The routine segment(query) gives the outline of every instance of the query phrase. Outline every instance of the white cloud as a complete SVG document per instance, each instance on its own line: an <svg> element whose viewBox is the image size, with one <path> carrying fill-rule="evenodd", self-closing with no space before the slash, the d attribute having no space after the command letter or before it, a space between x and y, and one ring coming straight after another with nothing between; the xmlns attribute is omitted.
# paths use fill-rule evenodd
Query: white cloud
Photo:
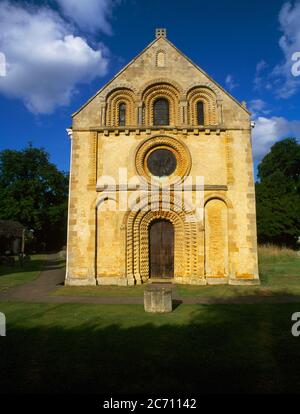
<svg viewBox="0 0 300 414"><path fill-rule="evenodd" d="M255 118L259 116L260 115L267 115L271 112L268 108L268 106L266 102L261 99L254 99L249 102L249 109L252 114L252 117Z"/></svg>
<svg viewBox="0 0 300 414"><path fill-rule="evenodd" d="M254 89L259 90L263 85L264 79L263 75L263 71L269 66L265 60L261 60L257 63L256 68L256 69L254 81Z"/></svg>
<svg viewBox="0 0 300 414"><path fill-rule="evenodd" d="M268 67L267 61L266 63L263 59L257 63L256 68L256 72L259 73L267 67Z"/></svg>
<svg viewBox="0 0 300 414"><path fill-rule="evenodd" d="M258 161L268 152L273 144L282 139L289 137L293 137L300 138L300 121L290 121L283 117L273 117L269 118L263 117L258 117L255 122L256 122L255 128L253 130L253 151L254 159Z"/></svg>
<svg viewBox="0 0 300 414"><path fill-rule="evenodd" d="M111 34L111 26L109 22L109 18L111 17L113 6L119 3L119 0L55 0L59 5L61 9L63 14L76 24L81 29L85 31L92 32L99 30L107 34Z"/></svg>
<svg viewBox="0 0 300 414"><path fill-rule="evenodd" d="M76 86L80 83L87 82L106 73L108 61L103 52L103 48L100 44L97 50L91 48L84 38L74 35L74 30L72 26L67 24L57 13L46 7L31 7L26 4L22 6L4 0L0 5L0 51L5 54L7 65L6 77L0 77L0 92L10 97L21 98L29 110L35 113L50 113L58 106L67 105L76 90Z"/></svg>
<svg viewBox="0 0 300 414"><path fill-rule="evenodd" d="M250 102L250 106L249 106L251 111L260 111L264 109L266 105L266 104L263 100L259 99L254 99Z"/></svg>
<svg viewBox="0 0 300 414"><path fill-rule="evenodd" d="M256 73L254 81L254 85L256 89L265 89L269 90L273 89L277 97L286 99L296 94L300 88L300 76L298 77L293 76L292 69L295 62L292 59L293 54L300 51L300 1L298 0L293 4L289 2L284 3L280 11L279 16L280 30L282 31L282 35L279 40L279 46L283 52L284 58L283 62L276 65L268 75L260 73L267 67L263 63L264 61L259 62L256 69Z"/></svg>
<svg viewBox="0 0 300 414"><path fill-rule="evenodd" d="M293 64L292 57L293 53L300 51L300 0L293 5L289 2L285 3L280 11L279 18L280 26L283 33L279 41L279 45L283 52L285 57L285 63L278 65L274 68L272 75L275 79L279 78L283 78L284 82L277 87L277 95L282 98L288 98L296 93L300 86L300 79L292 75L292 68Z"/></svg>
<svg viewBox="0 0 300 414"><path fill-rule="evenodd" d="M233 75L229 74L226 76L225 83L227 88L231 91L237 87L239 86L239 84L235 82Z"/></svg>

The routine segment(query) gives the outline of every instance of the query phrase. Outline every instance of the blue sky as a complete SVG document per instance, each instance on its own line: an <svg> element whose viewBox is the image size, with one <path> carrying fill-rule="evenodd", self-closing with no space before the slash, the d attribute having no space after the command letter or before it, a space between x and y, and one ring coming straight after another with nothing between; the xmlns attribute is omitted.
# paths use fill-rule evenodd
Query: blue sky
<svg viewBox="0 0 300 414"><path fill-rule="evenodd" d="M71 114L77 109L118 71L153 40L155 27L167 27L169 41L173 43L240 101L245 100L252 111L256 126L253 137L256 165L273 143L288 136L300 137L300 116L299 109L300 87L300 76L293 76L291 72L293 63L290 57L296 52L300 52L300 0L289 2L279 0L238 2L234 0L212 1L180 0L70 0L18 1L0 0L0 51L6 58L6 76L0 76L0 115L1 119L0 148L21 149L30 141L36 146L42 146L50 153L52 161L62 170L69 170L69 141L65 130L71 125Z"/></svg>

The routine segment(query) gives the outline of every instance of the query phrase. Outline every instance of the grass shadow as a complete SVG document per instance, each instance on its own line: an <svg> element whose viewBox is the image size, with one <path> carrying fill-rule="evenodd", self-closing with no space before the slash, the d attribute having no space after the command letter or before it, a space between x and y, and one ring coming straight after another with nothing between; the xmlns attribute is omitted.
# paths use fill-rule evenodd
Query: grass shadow
<svg viewBox="0 0 300 414"><path fill-rule="evenodd" d="M0 341L1 369L0 392L37 393L166 393L174 392L187 393L255 393L300 392L300 378L298 374L300 366L299 339L292 337L290 331L290 321L291 313L299 310L299 305L243 305L177 306L172 313L160 315L146 314L140 305L105 306L99 305L12 305L6 305L7 322L7 337Z"/></svg>
<svg viewBox="0 0 300 414"><path fill-rule="evenodd" d="M45 260L41 259L39 260L35 260L27 262L22 266L21 266L19 262L16 262L14 266L0 265L0 277L2 276L6 276L10 274L22 273L35 271L41 269L45 262Z"/></svg>
<svg viewBox="0 0 300 414"><path fill-rule="evenodd" d="M47 261L46 256L41 255L39 259L34 257L30 261L26 262L21 267L20 261L16 261L14 265L0 265L0 276L6 276L10 274L16 274L21 273L32 272L37 271L42 269L45 270L52 270L59 269L65 266L65 260L61 259Z"/></svg>

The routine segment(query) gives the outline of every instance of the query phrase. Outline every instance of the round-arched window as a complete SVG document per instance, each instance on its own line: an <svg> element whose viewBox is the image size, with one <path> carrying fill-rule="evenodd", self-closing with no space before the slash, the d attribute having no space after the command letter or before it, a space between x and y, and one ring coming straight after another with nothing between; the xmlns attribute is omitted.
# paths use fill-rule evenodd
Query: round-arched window
<svg viewBox="0 0 300 414"><path fill-rule="evenodd" d="M169 125L169 102L167 99L163 98L159 98L154 102L153 113L153 121L154 125Z"/></svg>
<svg viewBox="0 0 300 414"><path fill-rule="evenodd" d="M197 104L197 124L200 125L204 125L204 103L202 101L198 101Z"/></svg>
<svg viewBox="0 0 300 414"><path fill-rule="evenodd" d="M126 122L126 104L124 103L120 103L119 108L119 117L118 121L119 126L125 126Z"/></svg>

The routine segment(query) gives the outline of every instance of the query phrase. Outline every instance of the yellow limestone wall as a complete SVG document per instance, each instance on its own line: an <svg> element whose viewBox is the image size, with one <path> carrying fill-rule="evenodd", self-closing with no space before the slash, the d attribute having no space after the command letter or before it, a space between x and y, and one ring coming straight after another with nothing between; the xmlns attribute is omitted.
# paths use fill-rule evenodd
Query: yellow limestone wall
<svg viewBox="0 0 300 414"><path fill-rule="evenodd" d="M172 222L175 230L174 281L178 283L199 284L255 284L259 283L257 255L255 199L253 175L250 116L249 112L179 51L165 37L158 37L136 58L73 116L73 127L70 188L66 285L85 285L108 284L128 285L147 282L149 275L147 228L154 218L165 218ZM185 160L187 175L195 181L196 176L204 177L204 188L200 190L192 186L190 190L195 200L197 192L202 191L204 209L202 219L190 224L186 218L191 213L185 212L165 211L158 199L156 209L148 214L129 211L118 211L120 199L125 194L119 187L115 193L98 185L97 181L109 185L114 178L118 184L120 168L127 168L127 182L138 173L139 153L141 146L151 146L155 139L159 139L162 146L174 142L174 151ZM152 106L156 97L166 97L170 104L170 125L165 127L154 127L152 120ZM196 125L193 109L197 99L203 100L205 105L205 126ZM121 101L126 103L126 126L118 126L118 105ZM132 203L138 192L130 186L129 197ZM173 193L175 206L177 195Z"/></svg>

